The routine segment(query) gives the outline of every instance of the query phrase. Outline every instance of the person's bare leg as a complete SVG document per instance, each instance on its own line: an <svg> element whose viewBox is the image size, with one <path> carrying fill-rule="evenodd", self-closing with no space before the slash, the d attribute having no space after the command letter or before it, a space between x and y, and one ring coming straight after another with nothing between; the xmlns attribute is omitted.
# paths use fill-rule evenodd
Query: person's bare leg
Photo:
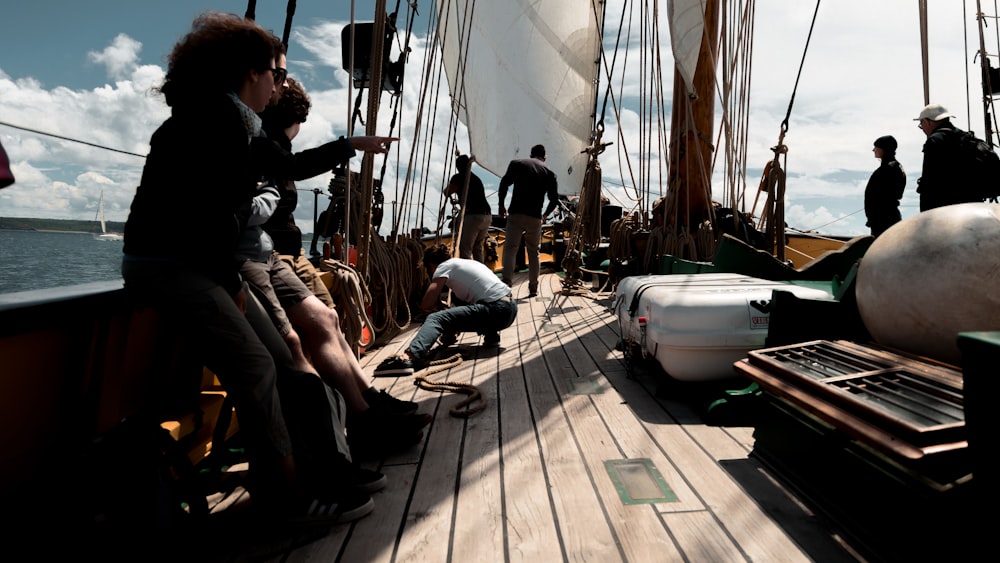
<svg viewBox="0 0 1000 563"><path fill-rule="evenodd" d="M316 370L309 361L306 356L303 349L301 339L294 329L292 329L282 337L290 351L292 356L293 366L296 370L304 372L311 373Z"/></svg>
<svg viewBox="0 0 1000 563"><path fill-rule="evenodd" d="M314 366L321 375L342 394L351 412L362 412L369 408L361 394L371 386L341 329L336 312L330 309L314 296L310 296L286 310L289 318L301 334L303 349L307 350Z"/></svg>

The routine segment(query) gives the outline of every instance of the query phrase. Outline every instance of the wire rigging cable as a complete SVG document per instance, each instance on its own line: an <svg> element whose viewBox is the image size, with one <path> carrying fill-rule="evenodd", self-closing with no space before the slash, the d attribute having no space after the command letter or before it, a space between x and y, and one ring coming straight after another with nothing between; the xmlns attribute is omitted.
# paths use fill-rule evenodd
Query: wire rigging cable
<svg viewBox="0 0 1000 563"><path fill-rule="evenodd" d="M146 159L146 155L134 153L97 144L72 138L54 134L17 125L6 122L0 121L0 125L2 125L21 130L62 140L73 142L101 149Z"/></svg>

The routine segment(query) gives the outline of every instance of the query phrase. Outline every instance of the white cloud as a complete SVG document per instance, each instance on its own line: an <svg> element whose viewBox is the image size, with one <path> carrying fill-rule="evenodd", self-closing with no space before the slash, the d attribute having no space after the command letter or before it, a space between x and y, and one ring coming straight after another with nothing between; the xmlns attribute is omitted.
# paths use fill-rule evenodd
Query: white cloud
<svg viewBox="0 0 1000 563"><path fill-rule="evenodd" d="M794 98L787 130L788 224L805 230L827 225L835 235L865 232L862 205L864 184L878 163L871 155L871 142L880 135L893 134L899 142L898 156L908 174L903 216L914 213L924 136L911 120L924 104L916 3L843 0L821 6L808 50L805 44L814 9L813 3L758 0L747 155L747 205L753 202L761 168L771 160L790 101ZM140 42L122 33L102 49L89 52L90 60L104 66L113 83L90 90L47 88L31 78L13 79L0 69L0 121L144 155L151 133L170 114L162 99L149 91L163 80L163 67L139 64ZM61 216L88 220L103 188L109 220L123 221L142 168L143 159L0 126L0 138L12 158L18 183L0 192L0 216ZM413 192L428 188L427 222L433 226L439 202L436 198L455 145L463 152L469 150L460 128L457 141L449 139L447 103L433 117L427 109L420 130L415 132L426 43L411 39L406 91L400 99L383 94L377 129L383 135L394 118L402 165L390 164L384 186L387 215L408 171ZM289 71L304 83L313 101L312 113L295 142L296 149L310 147L346 134L356 91L348 92L348 75L341 67L341 32L346 22L318 22L293 29ZM962 16L954 3L931 5L929 53L931 97L964 117L957 122L983 133L977 74L965 42L967 23L973 50L975 18ZM625 108L617 118L609 106L604 140L614 142L600 158L609 195L629 211L632 182L622 156L629 155L637 178L640 168L638 134L645 127L634 108ZM305 230L310 230L313 195L303 190L296 215ZM632 69L624 75L624 90L634 96L640 92L641 75ZM665 151L654 144L651 179L664 174ZM299 183L299 188L326 191L329 174ZM672 77L667 70L663 103L671 104ZM970 69L971 104L966 102L966 69ZM489 191L495 190L496 178L482 173ZM638 61L638 47L632 42L629 60ZM619 21L612 2L606 21ZM651 188L653 199L664 189L658 184ZM663 65L669 67L669 49L663 50ZM382 157L376 158L376 175L381 173ZM617 188L623 176L630 189ZM359 170L361 158L355 158L351 167ZM366 120L367 97L360 106ZM598 102L603 102L604 76ZM623 75L615 75L616 89ZM625 142L616 135L621 127Z"/></svg>
<svg viewBox="0 0 1000 563"><path fill-rule="evenodd" d="M137 65L139 58L139 53L142 47L142 43L122 33L117 35L109 46L100 52L94 51L88 52L88 60L105 66L110 77L117 79L125 78L132 74Z"/></svg>
<svg viewBox="0 0 1000 563"><path fill-rule="evenodd" d="M111 151L66 139L73 139L99 146L142 155L148 151L148 141L153 131L170 113L162 100L148 90L162 81L164 71L156 66L137 66L127 53L135 53L140 44L121 35L104 52L103 62L118 70L130 69L133 74L119 78L114 84L88 90L74 90L58 86L48 90L32 78L12 80L6 75L0 75L0 120L18 128L2 127L2 142L10 157L17 182L1 192L0 213L5 216L92 219L97 200L104 189L108 220L124 221L144 162L143 158Z"/></svg>

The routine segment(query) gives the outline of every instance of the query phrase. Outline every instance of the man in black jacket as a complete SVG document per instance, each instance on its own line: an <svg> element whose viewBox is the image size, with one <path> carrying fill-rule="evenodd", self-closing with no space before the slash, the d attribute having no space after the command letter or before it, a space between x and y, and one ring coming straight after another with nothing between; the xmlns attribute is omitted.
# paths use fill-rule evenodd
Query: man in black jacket
<svg viewBox="0 0 1000 563"><path fill-rule="evenodd" d="M923 158L922 173L918 181L917 191L920 195L920 212L947 205L983 201L975 195L977 190L972 189L975 182L973 171L962 164L964 160L961 150L961 137L964 132L953 125L949 120L953 115L941 104L931 104L926 106L915 120L919 122L918 127L928 136L923 146Z"/></svg>

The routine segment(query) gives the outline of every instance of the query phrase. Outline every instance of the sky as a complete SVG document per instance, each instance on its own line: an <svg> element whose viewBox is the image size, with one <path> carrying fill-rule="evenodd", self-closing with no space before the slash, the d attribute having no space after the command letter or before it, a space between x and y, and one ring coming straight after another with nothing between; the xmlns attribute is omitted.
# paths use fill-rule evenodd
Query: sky
<svg viewBox="0 0 1000 563"><path fill-rule="evenodd" d="M97 0L86 2L0 0L4 31L0 39L0 139L11 160L17 184L0 191L0 216L93 219L103 191L107 220L123 222L140 176L151 133L170 114L161 97L149 91L163 80L166 55L197 13L210 9L243 15L248 3L235 0L172 0L168 2ZM925 104L917 0L839 0L820 3L808 48L806 44L816 4L805 0L757 0L746 176L753 192L781 132L781 124L792 105L783 142L788 147L786 220L790 227L838 235L865 234L863 195L866 181L878 164L872 153L873 140L889 133L899 141L898 158L909 177L901 207L904 218L917 213L916 181L920 174L923 135L913 120ZM346 73L341 67L340 31L350 21L352 4L356 21L372 21L375 0L327 2L304 0L296 2L288 55L289 74L303 83L314 105L295 143L297 150L315 146L347 133L351 104ZM928 27L930 101L944 104L959 117L952 121L983 136L984 129L978 55L979 36L973 0L930 1ZM379 133L387 133L393 108L403 116L396 131L405 161L417 108L417 87L407 87L397 107L383 102ZM314 191L321 191L318 202L323 209L329 175L299 182L300 203L295 216L305 232L312 232ZM417 2L421 17L415 26L407 77L419 78L426 45L426 19L433 3ZM616 150L608 150L601 158L607 196L628 210L630 205L621 193ZM255 20L280 35L285 23L286 1L259 0ZM621 118L625 139L637 137L635 113L632 109ZM496 176L477 169L496 210ZM1000 51L992 18L985 33L988 53ZM395 168L391 165L385 186L387 214L392 204ZM110 151L33 132L24 128L117 149ZM184 185L178 187L177 215L181 219L185 202ZM430 164L442 178L447 164L441 159ZM436 217L436 204L424 211L431 228ZM635 84L636 77L625 75L626 84ZM615 123L604 136L611 140ZM983 9L992 14L993 2Z"/></svg>

